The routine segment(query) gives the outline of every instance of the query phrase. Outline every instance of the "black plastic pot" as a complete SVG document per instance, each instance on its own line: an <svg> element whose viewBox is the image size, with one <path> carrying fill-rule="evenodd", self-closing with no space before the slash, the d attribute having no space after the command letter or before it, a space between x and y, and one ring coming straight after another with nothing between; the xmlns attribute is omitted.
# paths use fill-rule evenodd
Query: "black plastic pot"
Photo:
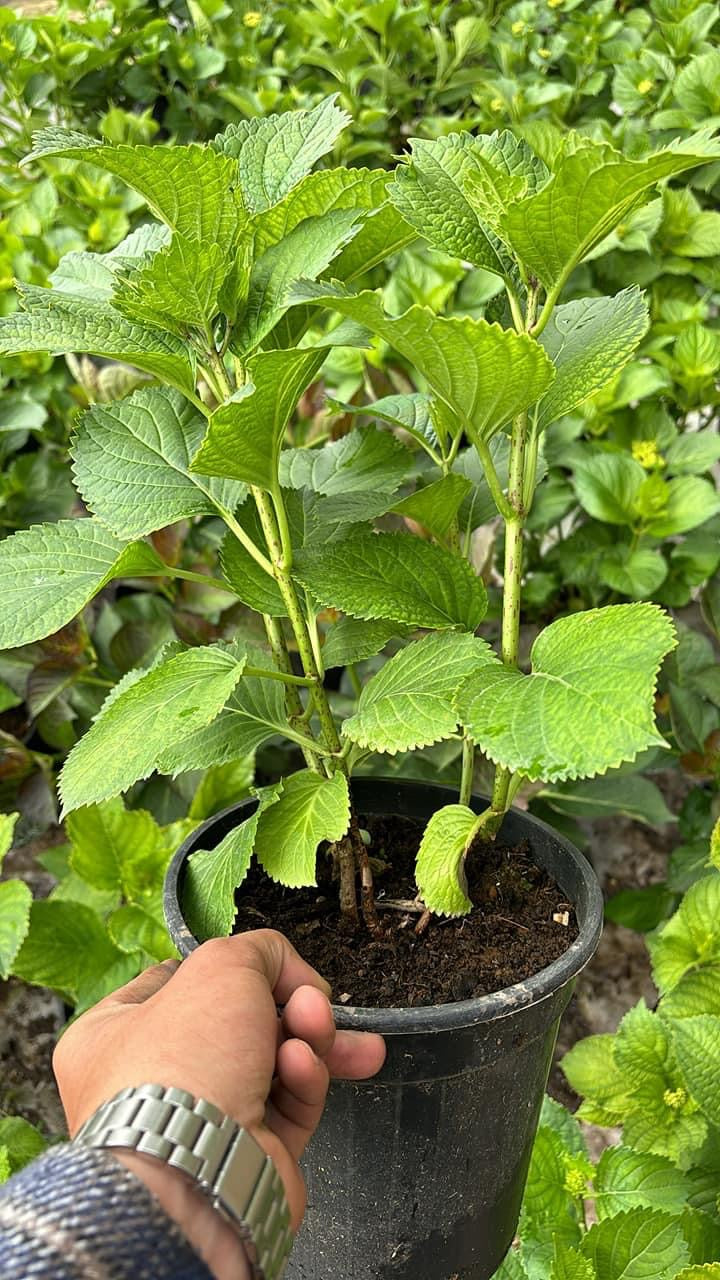
<svg viewBox="0 0 720 1280"><path fill-rule="evenodd" d="M335 1007L339 1027L381 1031L389 1051L382 1073L370 1082L333 1084L322 1123L305 1156L304 1170L308 1186L308 1210L286 1273L293 1280L490 1280L514 1237L536 1127L561 1015L569 1001L575 979L596 950L602 927L602 896L590 864L566 839L538 820L517 810L508 813L499 836L507 843L529 840L535 861L555 878L566 900L574 904L580 927L579 936L558 960L522 982L482 998L427 1008L373 1009ZM185 956L197 945L182 916L182 884L186 860L196 847L212 848L253 809L253 801L238 804L204 823L182 844L169 867L165 889L166 921L176 945ZM444 787L394 780L361 779L352 783L358 813L403 815L427 820L436 809L456 799L456 792ZM472 806L479 812L488 803L476 796Z"/></svg>

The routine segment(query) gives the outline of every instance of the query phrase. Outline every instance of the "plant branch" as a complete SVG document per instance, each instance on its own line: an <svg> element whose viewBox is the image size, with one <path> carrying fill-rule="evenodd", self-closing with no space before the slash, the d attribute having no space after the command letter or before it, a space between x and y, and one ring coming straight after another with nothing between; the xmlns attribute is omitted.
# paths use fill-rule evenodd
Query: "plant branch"
<svg viewBox="0 0 720 1280"><path fill-rule="evenodd" d="M262 615L267 636L278 672L285 676L293 676L291 660L280 621L267 615ZM303 706L297 686L288 682L285 691L285 702L290 728L299 733L308 726L310 706L306 710ZM303 747L303 754L308 767L318 773L324 773L316 749L316 745L313 740L313 748Z"/></svg>
<svg viewBox="0 0 720 1280"><path fill-rule="evenodd" d="M208 575L191 571L181 569L171 566L167 566L168 572L168 576L193 582L197 582L231 594L235 594L228 583Z"/></svg>
<svg viewBox="0 0 720 1280"><path fill-rule="evenodd" d="M475 439L475 448L481 461L490 492L501 516L507 521L513 517L513 510L503 491L488 444L480 439Z"/></svg>
<svg viewBox="0 0 720 1280"><path fill-rule="evenodd" d="M281 681L286 684L298 687L311 687L314 682L310 678L298 676L281 671L273 671L266 669L247 666L244 669L244 675L261 678L265 678L277 681Z"/></svg>
<svg viewBox="0 0 720 1280"><path fill-rule="evenodd" d="M273 567L270 561L262 552L241 526L233 514L228 509L220 509L220 513L225 523L244 548L269 576L274 577Z"/></svg>
<svg viewBox="0 0 720 1280"><path fill-rule="evenodd" d="M475 747L473 740L467 735L463 738L462 761L462 772L459 799L459 803L467 806L471 799L474 775Z"/></svg>

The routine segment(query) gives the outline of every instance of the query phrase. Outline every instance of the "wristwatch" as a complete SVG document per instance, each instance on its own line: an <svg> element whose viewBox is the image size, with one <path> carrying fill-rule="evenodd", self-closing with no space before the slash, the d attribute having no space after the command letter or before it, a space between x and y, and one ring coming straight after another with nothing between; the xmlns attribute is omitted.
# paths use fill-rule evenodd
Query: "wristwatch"
<svg viewBox="0 0 720 1280"><path fill-rule="evenodd" d="M282 1182L274 1164L253 1137L214 1105L183 1090L154 1084L126 1088L98 1108L76 1134L73 1141L87 1147L102 1148L123 1147L147 1154L189 1175L213 1205L237 1230L246 1249L255 1280L280 1280L293 1244L289 1210Z"/></svg>

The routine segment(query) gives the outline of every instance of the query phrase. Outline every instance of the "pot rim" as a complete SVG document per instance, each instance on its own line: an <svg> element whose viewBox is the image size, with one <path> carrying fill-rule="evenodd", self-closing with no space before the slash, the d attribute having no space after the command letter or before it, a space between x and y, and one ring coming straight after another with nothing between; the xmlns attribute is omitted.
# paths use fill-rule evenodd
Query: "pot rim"
<svg viewBox="0 0 720 1280"><path fill-rule="evenodd" d="M521 1009L540 1003L575 979L593 956L602 932L604 906L602 892L591 864L568 839L538 818L522 810L512 808L505 817L530 827L528 835L532 846L532 830L555 843L577 877L577 891L571 899L579 917L579 935L557 959L520 982L476 998L444 1004L420 1007L369 1007L332 1005L337 1028L376 1031L386 1035L449 1031L508 1016ZM166 872L163 894L165 919L171 937L184 959L200 946L185 920L180 902L182 873L188 856L202 846L202 837L220 822L232 815L242 816L257 801L246 798L213 815L197 827L183 842L173 856ZM404 791L416 788L436 794L440 808L449 795L456 798L455 788L411 779L368 777L353 779L355 788L360 784L372 789L388 785ZM478 812L489 804L486 797L473 794L470 806Z"/></svg>

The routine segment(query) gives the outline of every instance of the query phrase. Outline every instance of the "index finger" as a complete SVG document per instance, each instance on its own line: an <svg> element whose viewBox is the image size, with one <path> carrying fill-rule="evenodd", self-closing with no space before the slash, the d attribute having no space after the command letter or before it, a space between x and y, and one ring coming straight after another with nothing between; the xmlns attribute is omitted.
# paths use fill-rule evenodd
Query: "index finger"
<svg viewBox="0 0 720 1280"><path fill-rule="evenodd" d="M284 1004L298 987L305 986L315 987L329 997L331 989L326 980L303 959L284 935L272 929L262 929L204 943L189 957L180 970L192 968L196 975L207 967L209 976L213 978L216 990L218 978L236 973L240 969L252 971L265 978L277 1004Z"/></svg>

